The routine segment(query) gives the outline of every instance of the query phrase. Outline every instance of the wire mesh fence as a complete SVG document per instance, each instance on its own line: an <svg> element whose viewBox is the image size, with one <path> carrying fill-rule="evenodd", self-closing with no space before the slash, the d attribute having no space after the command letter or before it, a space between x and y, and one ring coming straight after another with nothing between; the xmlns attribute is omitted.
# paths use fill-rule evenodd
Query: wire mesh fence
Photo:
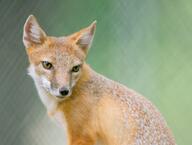
<svg viewBox="0 0 192 145"><path fill-rule="evenodd" d="M179 1L165 0L144 0L113 0L97 1L83 0L79 1L71 0L46 1L40 0L27 1L17 0L0 0L0 61L1 65L0 70L0 140L2 145L49 145L56 144L60 145L66 143L65 133L62 129L53 124L47 116L46 111L39 99L35 88L31 78L27 74L28 61L22 41L22 32L24 23L29 14L34 14L38 19L41 25L49 35L60 36L69 34L89 25L92 21L97 20L97 32L87 61L95 70L110 78L120 82L138 91L151 100L160 110L165 117L175 136L178 144L191 145L191 135L192 109L191 86L192 79L191 75L192 69L192 52L191 47L192 27L192 2L188 0Z"/></svg>

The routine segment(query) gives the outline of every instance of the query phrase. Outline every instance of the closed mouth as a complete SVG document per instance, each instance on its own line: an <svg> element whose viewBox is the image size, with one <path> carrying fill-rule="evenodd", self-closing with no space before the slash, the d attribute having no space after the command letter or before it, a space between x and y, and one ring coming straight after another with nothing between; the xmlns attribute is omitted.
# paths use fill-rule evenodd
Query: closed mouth
<svg viewBox="0 0 192 145"><path fill-rule="evenodd" d="M68 95L64 96L65 95L60 95L56 96L56 98L61 99L61 100L69 98L69 97L71 94L70 92Z"/></svg>
<svg viewBox="0 0 192 145"><path fill-rule="evenodd" d="M60 95L62 96L55 96L60 99L63 99L68 96L64 96Z"/></svg>

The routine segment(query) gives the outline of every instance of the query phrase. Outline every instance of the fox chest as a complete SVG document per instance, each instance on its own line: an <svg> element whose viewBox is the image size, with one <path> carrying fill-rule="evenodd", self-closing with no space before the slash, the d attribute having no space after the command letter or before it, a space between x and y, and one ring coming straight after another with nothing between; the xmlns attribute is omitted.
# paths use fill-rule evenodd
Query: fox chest
<svg viewBox="0 0 192 145"><path fill-rule="evenodd" d="M64 114L61 112L58 111L53 113L48 112L48 114L51 119L56 125L60 127L65 128L66 125L65 120Z"/></svg>

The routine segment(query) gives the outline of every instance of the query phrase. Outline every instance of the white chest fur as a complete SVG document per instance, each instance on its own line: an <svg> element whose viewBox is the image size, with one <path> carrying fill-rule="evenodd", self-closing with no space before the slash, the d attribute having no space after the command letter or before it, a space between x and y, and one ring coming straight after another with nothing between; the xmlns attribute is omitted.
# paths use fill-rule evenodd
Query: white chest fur
<svg viewBox="0 0 192 145"><path fill-rule="evenodd" d="M29 69L28 67L28 73L33 79L35 83L35 85L37 89L41 100L45 106L49 115L51 119L55 121L59 126L64 127L65 123L65 121L63 113L61 112L56 111L57 109L58 100L53 96L49 94L43 89L41 85L43 84L40 83L40 79L42 79L42 77L37 77L35 71L35 69L33 65L30 65Z"/></svg>
<svg viewBox="0 0 192 145"><path fill-rule="evenodd" d="M65 121L64 114L62 112L56 111L58 112L55 112L51 115L49 115L52 120L60 127L66 128L65 127Z"/></svg>

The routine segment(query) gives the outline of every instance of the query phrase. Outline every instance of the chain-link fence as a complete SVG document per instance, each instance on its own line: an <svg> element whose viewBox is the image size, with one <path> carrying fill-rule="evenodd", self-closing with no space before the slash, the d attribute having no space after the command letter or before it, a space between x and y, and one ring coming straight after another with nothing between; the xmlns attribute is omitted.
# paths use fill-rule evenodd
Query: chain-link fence
<svg viewBox="0 0 192 145"><path fill-rule="evenodd" d="M46 111L38 96L32 80L27 74L28 61L22 41L22 31L24 23L29 14L34 14L38 19L40 24L49 35L59 36L69 34L89 25L93 20L97 19L97 32L88 59L88 63L97 71L136 90L150 99L160 110L165 117L175 136L178 144L183 145L191 145L192 99L192 74L192 40L192 1L188 0L152 0L94 0L82 0L78 1L72 0L57 0L59 1L43 0L0 0L0 93L0 145L63 145L66 141L64 131L51 122L47 116Z"/></svg>

